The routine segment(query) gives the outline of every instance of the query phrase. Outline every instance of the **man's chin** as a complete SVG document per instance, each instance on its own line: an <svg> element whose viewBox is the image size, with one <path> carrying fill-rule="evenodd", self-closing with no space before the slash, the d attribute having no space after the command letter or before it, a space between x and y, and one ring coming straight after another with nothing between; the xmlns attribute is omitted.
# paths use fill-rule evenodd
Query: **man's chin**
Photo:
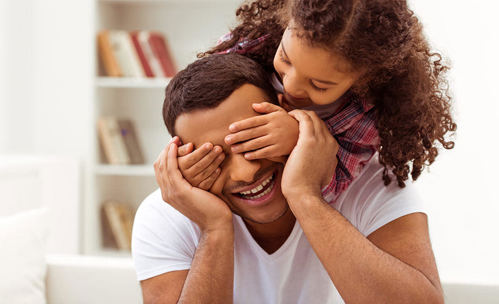
<svg viewBox="0 0 499 304"><path fill-rule="evenodd" d="M279 220L285 216L290 210L288 205L286 204L284 210L277 214L277 216L268 218L269 219L259 219L251 218L251 217L239 214L233 210L233 213L239 216L245 220L256 224L270 224L275 222Z"/></svg>

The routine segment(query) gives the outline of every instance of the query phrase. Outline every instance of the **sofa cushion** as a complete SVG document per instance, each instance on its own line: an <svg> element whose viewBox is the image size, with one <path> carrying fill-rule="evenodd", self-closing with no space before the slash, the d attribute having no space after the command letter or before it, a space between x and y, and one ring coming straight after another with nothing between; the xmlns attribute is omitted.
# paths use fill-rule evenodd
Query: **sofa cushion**
<svg viewBox="0 0 499 304"><path fill-rule="evenodd" d="M45 259L46 243L48 231L47 210L43 208L21 212L10 216L0 218L0 242L1 246L0 255L0 292L2 303L16 304L19 303L46 303L45 294L45 286L46 264Z"/></svg>

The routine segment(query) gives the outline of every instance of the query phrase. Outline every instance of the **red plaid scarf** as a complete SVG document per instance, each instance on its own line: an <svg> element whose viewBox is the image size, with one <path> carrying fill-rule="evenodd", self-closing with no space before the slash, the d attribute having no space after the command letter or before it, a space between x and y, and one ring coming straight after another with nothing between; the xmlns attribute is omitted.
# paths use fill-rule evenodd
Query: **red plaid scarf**
<svg viewBox="0 0 499 304"><path fill-rule="evenodd" d="M379 135L375 125L375 107L366 100L360 98L351 92L346 92L336 103L340 102L343 105L328 117L320 117L326 124L330 132L338 142L339 148L337 155L338 162L330 184L322 189L323 198L329 203L335 203L340 194L344 192L375 154L379 146ZM240 42L235 46L219 53L225 54L234 52L241 54L247 53L267 39L270 35L268 34L253 40L244 40ZM230 32L219 39L218 44L231 38ZM282 94L282 84L278 85L273 81L276 91Z"/></svg>

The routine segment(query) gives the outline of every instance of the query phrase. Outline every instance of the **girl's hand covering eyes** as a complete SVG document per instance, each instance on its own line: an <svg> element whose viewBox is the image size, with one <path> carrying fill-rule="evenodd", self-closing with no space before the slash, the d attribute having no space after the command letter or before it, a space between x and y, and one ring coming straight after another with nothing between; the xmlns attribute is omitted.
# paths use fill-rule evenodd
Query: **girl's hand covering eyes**
<svg viewBox="0 0 499 304"><path fill-rule="evenodd" d="M229 130L233 133L225 137L225 142L230 145L233 153L244 153L244 157L249 160L268 158L272 158L289 155L297 143L299 132L298 123L296 119L291 116L282 108L276 105L266 102L253 104L253 109L261 115L242 120L234 123L229 126Z"/></svg>
<svg viewBox="0 0 499 304"><path fill-rule="evenodd" d="M177 156L179 169L184 178L193 186L205 190L209 190L221 172L220 165L223 161L225 157L223 150L220 146L214 146L210 143L205 143L195 150L193 151L193 143L188 143L178 147L178 154ZM177 137L172 140L179 146L181 143L178 137Z"/></svg>

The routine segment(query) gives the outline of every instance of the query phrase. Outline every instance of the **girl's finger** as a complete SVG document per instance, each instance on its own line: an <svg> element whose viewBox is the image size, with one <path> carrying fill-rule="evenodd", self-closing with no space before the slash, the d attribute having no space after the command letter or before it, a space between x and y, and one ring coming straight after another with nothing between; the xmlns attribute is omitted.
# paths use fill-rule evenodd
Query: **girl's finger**
<svg viewBox="0 0 499 304"><path fill-rule="evenodd" d="M209 143L205 143L198 148L192 152L183 157L179 158L179 164L181 169L183 170L187 170L197 163L204 157L209 153L211 152L213 148L213 144Z"/></svg>
<svg viewBox="0 0 499 304"><path fill-rule="evenodd" d="M260 116L256 116L249 118L233 123L229 126L229 131L234 132L232 133L237 132L245 129L257 127L265 124L269 122L269 117L266 115L262 115Z"/></svg>
<svg viewBox="0 0 499 304"><path fill-rule="evenodd" d="M281 107L278 106L268 102L263 102L261 103L253 103L252 106L255 111L259 113L270 113L283 110L284 111Z"/></svg>
<svg viewBox="0 0 499 304"><path fill-rule="evenodd" d="M178 147L178 157L182 157L185 156L193 151L193 145L192 143L188 143L184 145Z"/></svg>
<svg viewBox="0 0 499 304"><path fill-rule="evenodd" d="M261 126L251 128L236 132L237 133L227 135L224 140L228 145L231 145L240 142L249 140L258 137L265 135L268 132L265 124Z"/></svg>
<svg viewBox="0 0 499 304"><path fill-rule="evenodd" d="M197 175L194 177L194 181L195 179L197 185L198 185L207 178L213 174L219 167L225 156L221 153L212 163Z"/></svg>
<svg viewBox="0 0 499 304"><path fill-rule="evenodd" d="M220 157L224 158L224 155L220 146L217 146L214 148L207 154L201 159L189 168L190 169L185 170L185 175L195 177L204 171L216 160ZM203 178L198 181L205 179Z"/></svg>
<svg viewBox="0 0 499 304"><path fill-rule="evenodd" d="M231 151L234 153L241 153L259 149L263 148L272 144L275 144L275 142L272 142L272 137L269 135L263 135L265 136L255 138L251 140L231 146Z"/></svg>
<svg viewBox="0 0 499 304"><path fill-rule="evenodd" d="M217 168L211 175L200 183L198 187L204 190L208 191L212 186L220 174L221 173L221 169L219 168Z"/></svg>
<svg viewBox="0 0 499 304"><path fill-rule="evenodd" d="M265 159L271 158L276 156L275 153L275 149L273 145L260 149L256 150L257 151L248 152L244 154L245 159L249 160L260 159L267 158Z"/></svg>

